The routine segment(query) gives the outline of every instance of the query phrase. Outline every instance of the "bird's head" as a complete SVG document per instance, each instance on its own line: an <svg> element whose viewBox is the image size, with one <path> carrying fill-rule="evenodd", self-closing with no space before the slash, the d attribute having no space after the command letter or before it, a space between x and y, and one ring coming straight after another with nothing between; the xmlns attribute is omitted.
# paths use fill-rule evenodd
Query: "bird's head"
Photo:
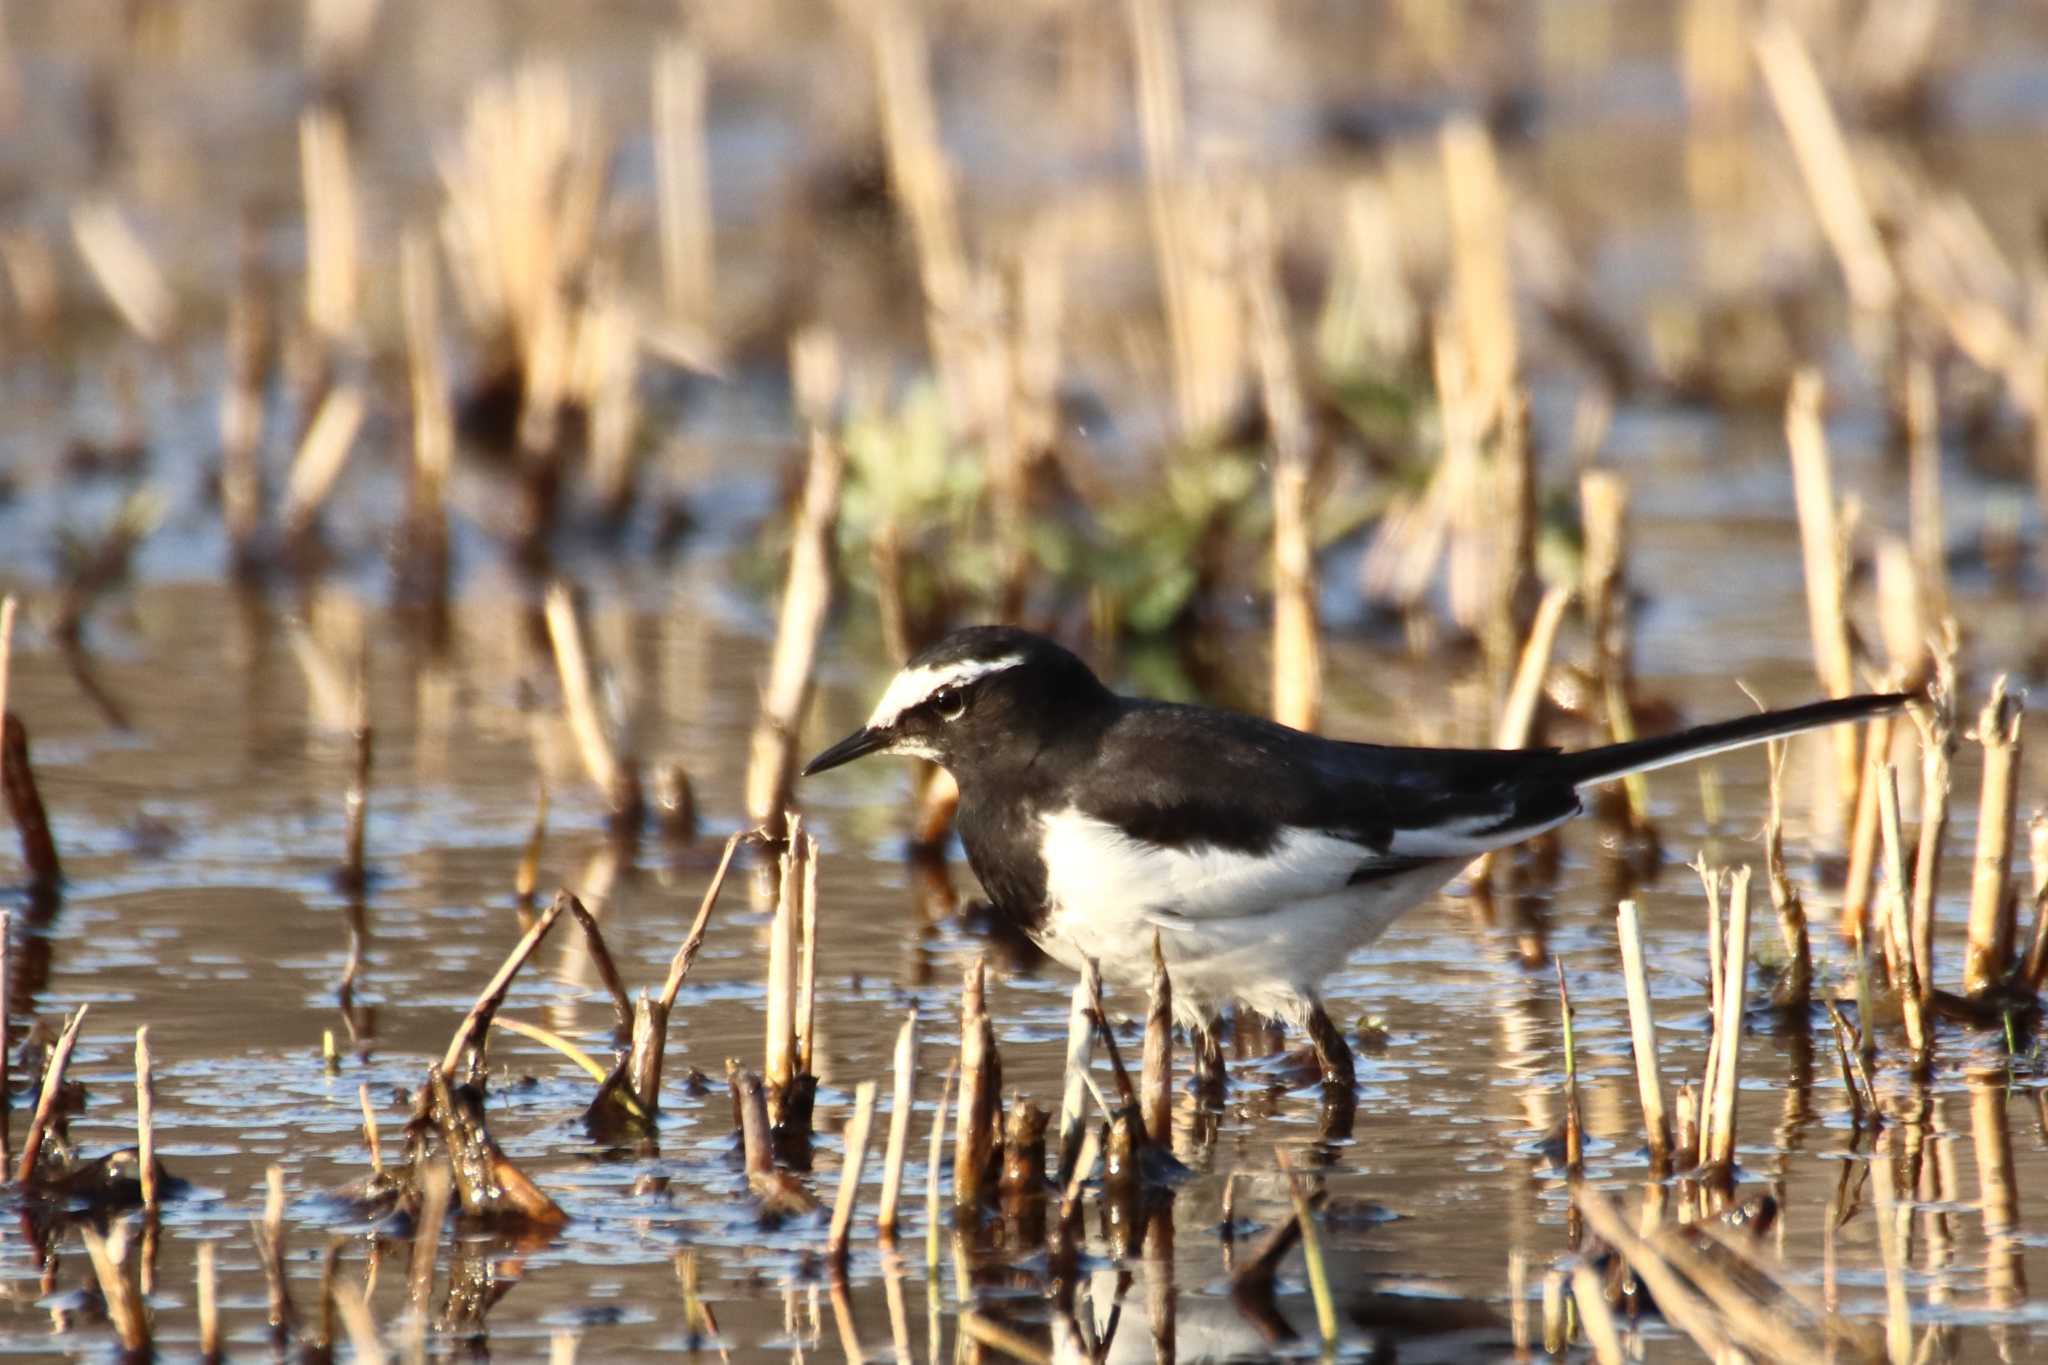
<svg viewBox="0 0 2048 1365"><path fill-rule="evenodd" d="M807 777L875 752L930 759L963 778L968 771L1000 764L1006 756L1032 756L1112 698L1082 660L1048 639L1016 628L977 626L957 630L916 654L891 680L864 726L814 757L803 770Z"/></svg>

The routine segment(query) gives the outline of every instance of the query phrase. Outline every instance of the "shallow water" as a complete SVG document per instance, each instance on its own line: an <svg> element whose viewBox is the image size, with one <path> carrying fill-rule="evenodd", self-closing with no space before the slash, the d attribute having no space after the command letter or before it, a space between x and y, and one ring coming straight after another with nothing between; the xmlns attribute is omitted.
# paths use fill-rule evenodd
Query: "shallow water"
<svg viewBox="0 0 2048 1365"><path fill-rule="evenodd" d="M539 886L580 893L600 914L612 954L634 988L658 982L733 829L770 614L753 586L752 532L773 506L790 435L777 380L743 357L732 382L653 401L665 439L649 481L687 496L701 528L671 557L642 551L617 565L603 545L564 545L560 569L587 590L594 651L649 762L679 762L693 779L704 827L620 849L561 722L534 596L479 527L487 479L458 489L457 588L446 640L431 647L386 610L382 545L398 506L403 424L379 414L328 518L331 572L248 598L217 580L226 555L205 472L214 457L219 338L195 332L156 353L114 333L107 321L14 354L0 379L0 584L28 601L7 704L27 722L68 879L60 904L37 907L21 891L17 851L0 837L0 885L15 916L16 1028L90 1003L73 1071L91 1090L71 1136L89 1155L134 1141L131 1040L147 1024L157 1060L159 1150L192 1190L164 1210L154 1307L160 1347L192 1350L195 1248L219 1246L224 1324L235 1355L269 1350L265 1292L248 1226L280 1165L293 1289L303 1315L318 1306L324 1255L405 1332L405 1248L379 1244L331 1193L368 1170L356 1087L366 1085L388 1146L418 1083L519 931L514 875L542 787L550 794ZM1277 1307L1300 1340L1278 1348L1227 1296L1223 1205L1240 1248L1288 1211L1275 1150L1286 1147L1329 1190L1323 1237L1345 1315L1344 1352L1491 1360L1511 1354L1509 1258L1526 1260L1532 1315L1544 1270L1567 1250L1566 1188L1553 1143L1565 1064L1549 953L1564 963L1576 1010L1589 1177L1631 1201L1645 1176L1612 907L1634 894L1642 905L1668 1085L1697 1078L1705 1055L1703 903L1687 859L1759 863L1763 760L1743 754L1717 765L1719 815L1689 771L1650 779L1660 873L1637 879L1614 850L1613 830L1588 820L1565 833L1556 880L1490 904L1455 891L1402 922L1330 983L1334 1012L1380 1021L1385 1045L1362 1053L1354 1134L1325 1137L1316 1095L1239 1061L1231 1103L1206 1137L1184 1097L1174 1134L1191 1173L1136 1255L1091 1212L1085 1315L1122 1359L1313 1354L1314 1322L1299 1257L1289 1257ZM537 1247L461 1241L442 1249L434 1353L529 1359L561 1329L579 1333L586 1360L668 1353L689 1344L675 1259L690 1252L720 1332L713 1346L746 1361L849 1349L941 1359L969 1299L1029 1333L1043 1333L1042 1257L963 1265L949 1244L927 1276L922 1209L926 1129L953 1052L962 971L992 951L966 913L975 891L957 848L936 869L903 856L908 775L880 760L827 775L802 794L823 851L815 1185L829 1199L840 1162L838 1133L861 1080L885 1080L897 1025L914 1003L924 1023L908 1236L900 1258L882 1256L872 1234L878 1163L870 1164L844 1305L825 1281L823 1213L764 1227L735 1160L723 1067L760 1063L767 870L749 864L728 888L673 1022L657 1156L595 1145L581 1130L591 1086L563 1057L502 1033L493 1040L493 1131L572 1218ZM1629 479L1643 688L1688 721L1745 711L1739 678L1774 704L1813 693L1797 531L1777 414L1739 417L1691 407L1625 404L1602 455ZM1954 1329L1942 1345L1958 1360L2048 1354L2027 1277L2048 1188L2048 1063L1957 1029L1944 1035L1923 1123L1894 1128L1956 1179L1916 1206L1908 1258L1917 1324ZM1683 162L1674 73L1660 35L1633 33L1609 71L1550 94L1513 166L1597 227L1583 254L1594 296L1631 318L1646 295L1698 287L1700 247L1676 168ZM190 291L216 302L230 276L220 207L250 187L295 184L292 116L301 90L277 34L190 39L184 66L151 76L146 61L113 88L167 128L129 149L115 188L148 201L147 227ZM374 72L364 162L389 196L368 209L379 234L433 188L419 126L447 128L469 83L526 42L556 48L623 109L650 32L667 19L635 15L586 30L489 4L416 7L403 21L425 57ZM1826 1033L1774 1032L1760 1015L1743 1051L1740 1192L1778 1195L1789 1279L1822 1284L1824 1225L1845 1174L1860 1179L1872 1143L1857 1135ZM751 308L780 281L784 242L759 229L815 152L804 143L834 95L791 95L793 70L840 60L827 39L727 92L712 137L722 269ZM1469 660L1413 655L1355 617L1355 545L1328 556L1328 730L1388 742L1482 742L1485 693ZM67 655L42 628L52 596L51 543L65 529L103 525L128 486L66 471L56 455L75 436L106 440L127 410L147 415L146 471L164 503L133 582L94 613L81 657ZM992 232L1048 191L1101 191L1106 179L1134 223L1134 150L1041 146L1018 89L946 87L947 137L963 156L963 199ZM1994 226L2031 220L2031 189L2009 174L2048 120L2038 36L2020 18L1985 19L1980 80L1961 82L1939 151ZM1952 450L1946 472L1955 602L1967 630L1963 716L2000 670L2040 683L2039 579L2000 583L1973 554L1981 529L2016 517L2021 536L2039 538L2026 490L1977 473ZM67 116L96 59L62 22L31 13L14 34L23 62L23 135L0 143L0 171L27 217L61 215L86 181L80 121ZM111 1351L75 1236L53 1271L22 1236L0 1235L0 1352L104 1357ZM1221 80L1190 97L1304 177L1345 173L1304 130L1343 101L1357 34L1321 56L1320 105ZM991 999L1008 1088L1057 1103L1070 982L1004 962ZM579 940L563 929L511 991L505 1012L606 1054L612 1013ZM902 262L863 238L803 302L838 304L836 322L883 358L919 333ZM1835 353L1837 477L1882 527L1904 525L1903 474L1879 451L1857 365ZM888 673L865 608L827 641L805 744L815 746L855 724ZM1847 967L1831 925L1834 841L1804 822L1817 741L1795 745L1788 851L1808 898L1826 981ZM339 888L353 668L366 657L375 764L360 905ZM1952 985L1962 943L1978 767L1965 744L1944 874L1938 956ZM1869 1322L1885 1307L1874 1221L1866 1205L1836 1240L1840 1301ZM1535 419L1560 487L1575 396L1571 366L1531 345ZM1204 641L1218 696L1255 699L1263 689L1262 636ZM1111 661L1133 690L1194 686L1154 652ZM1986 1230L1999 1137L2009 1140L2017 1226ZM1190 39L1191 65L1229 71L1232 34L1215 11ZM502 1293L479 1322L444 1308L452 1277ZM1110 314L1142 293L1128 268L1092 265ZM2037 742L2024 761L2022 812L2048 801L2048 765ZM1643 1324L1654 1359L1693 1356L1661 1323ZM1759 890L1754 943L1777 961L1777 939ZM618 172L645 181L645 140L628 140ZM212 98L194 72L256 72ZM1905 1105L1911 1094L1894 1067L1879 1084Z"/></svg>
<svg viewBox="0 0 2048 1365"><path fill-rule="evenodd" d="M511 878L532 819L538 769L552 784L540 885L576 887L595 905L629 986L659 980L738 806L738 755L764 647L750 624L706 611L696 581L719 570L706 554L638 609L599 608L593 636L629 691L647 750L687 764L707 818L700 837L615 853L551 706L549 672L516 601L477 592L457 607L445 654L416 653L378 611L325 588L297 616L202 583L146 582L109 611L94 632L93 672L126 726L89 706L61 652L28 631L16 655L14 705L28 719L68 878L61 906L27 936L48 949L48 976L16 1016L93 1005L73 1068L94 1098L71 1132L88 1153L132 1141L129 1037L147 1022L158 1060L159 1150L195 1191L166 1210L156 1306L168 1340L187 1332L194 1247L218 1239L227 1330L248 1348L266 1340L261 1279L245 1229L271 1162L287 1173L292 1274L303 1312L316 1302L322 1252L339 1238L344 1275L365 1273L362 1227L321 1194L366 1172L355 1086L368 1084L390 1142L408 1111L400 1101L518 932ZM1351 1141L1320 1142L1316 1097L1267 1086L1247 1062L1212 1144L1197 1145L1185 1106L1176 1137L1194 1173L1173 1202L1171 1256L1142 1259L1118 1326L1118 1358L1151 1350L1146 1298L1170 1275L1183 1358L1266 1349L1226 1296L1218 1228L1224 1183L1235 1175L1239 1234L1282 1215L1274 1147L1297 1148L1338 1200L1325 1233L1361 1351L1386 1332L1422 1333L1441 1359L1504 1349L1508 1252L1541 1268L1564 1249L1564 1185L1545 1140L1561 1116L1562 1046L1551 970L1523 965L1520 943L1533 933L1565 962L1574 996L1593 1178L1625 1188L1644 1174L1610 910L1626 875L1592 821L1567 833L1561 876L1494 928L1471 900L1445 896L1412 914L1331 986L1338 1017L1383 1019L1387 1045L1362 1057L1359 1119ZM729 889L674 1019L658 1157L601 1151L579 1131L589 1082L554 1052L502 1033L492 1042L494 1133L573 1219L553 1243L526 1253L475 1247L507 1289L486 1320L490 1345L520 1355L566 1325L602 1358L677 1345L684 1327L672 1258L694 1247L704 1296L734 1354L762 1358L839 1334L817 1274L823 1215L762 1230L741 1193L724 1093L686 1094L687 1068L718 1076L726 1056L760 1057L763 874L750 868ZM962 967L985 946L946 906L974 888L955 858L937 900L900 855L907 777L878 762L831 775L805 792L822 847L819 1188L829 1194L853 1083L883 1077L901 1010L916 1002L926 1023L921 1112L951 1051ZM1807 691L1798 661L1767 642L1798 639L1789 532L1766 524L1714 565L1778 606L1741 630L1683 587L1703 566L1649 510L1637 522L1646 685L1697 718L1736 708L1723 667L1787 702ZM1818 1276L1820 1223L1852 1143L1846 1100L1826 1046L1757 1030L1744 1051L1743 1189L1775 1188L1787 1208L1783 1250L1796 1278ZM1653 778L1655 816L1671 856L1641 898L1670 1081L1698 1073L1703 1043L1701 896L1679 859L1756 860L1762 761L1722 763L1723 817L1709 828L1689 774ZM368 631L375 753L362 962L348 1017L336 1005L349 945L347 899L335 886L349 745L305 660L346 678L329 638ZM2000 1040L1956 1035L1942 1050L1995 1068L1974 1081L1946 1064L1934 1087L1932 1138L1970 1172L1987 1102L2004 1103L2022 1193L2048 1183L2048 1144L2034 1113L2043 1075L2028 1058L2004 1070ZM1361 638L1334 642L1332 731L1387 740L1439 733L1443 718L1414 701L1432 670ZM1008 1086L1052 1104L1058 1092L1068 982L1054 969L1005 977L992 996ZM0 1245L7 1346L98 1353L104 1337L71 1313L86 1259L64 1250L52 1288L21 1239ZM515 987L505 1012L560 1031L602 1056L611 1015L576 939L558 933ZM1943 1211L1952 1239L1926 1283L1945 1287L1967 1356L1990 1350L1989 1320L2023 1331L2033 1307L1985 1308L1988 1245L1968 1180ZM890 1283L872 1243L872 1167L850 1291L853 1327L872 1350L891 1341ZM879 661L833 650L812 737L854 722L883 674ZM1868 1219L1844 1228L1839 1248L1845 1309L1882 1311ZM921 1206L901 1272L913 1349L926 1351ZM1943 959L1955 963L1968 860L1949 859ZM383 1251L374 1302L387 1322L400 1314L403 1255ZM1297 1331L1313 1331L1296 1261L1279 1302ZM1974 770L1963 764L1954 848L1970 839ZM1090 1286L1105 1322L1117 1278L1107 1259ZM948 1339L959 1290L949 1269L937 1284ZM924 1120L915 1127L909 1186L922 1191ZM325 1030L341 1041L337 1072L320 1059ZM1758 506L1774 505L1770 469L1756 470ZM1794 826L1794 867L1810 874L1809 845ZM1739 664L1697 642L1734 638ZM2023 791L2042 791L2043 764L2031 760ZM1825 924L1826 884L1808 886Z"/></svg>

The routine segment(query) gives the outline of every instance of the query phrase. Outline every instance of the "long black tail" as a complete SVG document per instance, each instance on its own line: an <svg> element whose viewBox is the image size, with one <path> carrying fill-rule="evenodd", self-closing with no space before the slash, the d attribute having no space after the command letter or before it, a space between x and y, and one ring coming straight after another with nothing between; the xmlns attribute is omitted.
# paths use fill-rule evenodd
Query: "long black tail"
<svg viewBox="0 0 2048 1365"><path fill-rule="evenodd" d="M1864 694L1714 723L1670 735L1617 744L1560 756L1565 776L1575 787L1611 780L1810 730L1848 722L1899 709L1910 699L1906 694Z"/></svg>

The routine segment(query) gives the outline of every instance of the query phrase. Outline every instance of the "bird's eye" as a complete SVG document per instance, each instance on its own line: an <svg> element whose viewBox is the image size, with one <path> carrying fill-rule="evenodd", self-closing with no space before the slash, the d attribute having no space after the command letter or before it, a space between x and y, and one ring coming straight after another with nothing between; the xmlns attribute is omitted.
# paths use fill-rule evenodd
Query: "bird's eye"
<svg viewBox="0 0 2048 1365"><path fill-rule="evenodd" d="M945 687L933 693L930 702L935 713L943 720L950 721L958 718L966 708L966 695L964 689L957 687Z"/></svg>

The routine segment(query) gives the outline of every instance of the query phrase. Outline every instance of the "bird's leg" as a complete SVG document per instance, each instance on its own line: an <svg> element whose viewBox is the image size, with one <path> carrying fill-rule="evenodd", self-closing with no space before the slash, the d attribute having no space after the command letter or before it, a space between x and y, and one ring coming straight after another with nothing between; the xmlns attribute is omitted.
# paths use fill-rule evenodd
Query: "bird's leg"
<svg viewBox="0 0 2048 1365"><path fill-rule="evenodd" d="M1351 1051L1340 1030L1330 1017L1320 1001L1315 1001L1307 1017L1307 1030L1326 1086L1339 1086L1347 1090L1355 1087L1355 1072Z"/></svg>
<svg viewBox="0 0 2048 1365"><path fill-rule="evenodd" d="M1212 1015L1190 1029L1190 1037L1195 1095L1201 1104L1208 1107L1220 1107L1224 1099L1227 1075L1220 1039L1220 1018Z"/></svg>

